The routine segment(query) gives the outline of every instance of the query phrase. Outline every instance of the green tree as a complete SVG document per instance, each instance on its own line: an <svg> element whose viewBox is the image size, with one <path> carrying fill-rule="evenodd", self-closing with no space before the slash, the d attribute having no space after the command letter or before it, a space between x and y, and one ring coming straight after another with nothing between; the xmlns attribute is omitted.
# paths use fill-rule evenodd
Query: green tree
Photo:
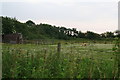
<svg viewBox="0 0 120 80"><path fill-rule="evenodd" d="M85 38L85 34L80 31L79 30L78 37L79 38Z"/></svg>
<svg viewBox="0 0 120 80"><path fill-rule="evenodd" d="M110 32L107 32L105 33L107 38L114 38L114 33Z"/></svg>
<svg viewBox="0 0 120 80"><path fill-rule="evenodd" d="M3 18L5 17L2 17L2 34L7 34L14 33L15 32L15 28L14 21L17 21L15 20L7 17Z"/></svg>
<svg viewBox="0 0 120 80"><path fill-rule="evenodd" d="M85 33L86 38L91 39L99 39L100 37L100 35L96 33L89 31L86 32L88 33Z"/></svg>
<svg viewBox="0 0 120 80"><path fill-rule="evenodd" d="M35 24L33 21L29 20L25 22L27 23L25 24L28 24L30 26L34 26Z"/></svg>

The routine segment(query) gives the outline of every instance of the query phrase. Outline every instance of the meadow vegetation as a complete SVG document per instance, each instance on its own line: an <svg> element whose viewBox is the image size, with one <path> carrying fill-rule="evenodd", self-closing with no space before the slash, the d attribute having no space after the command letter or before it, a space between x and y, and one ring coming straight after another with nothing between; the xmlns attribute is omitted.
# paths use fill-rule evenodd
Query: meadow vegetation
<svg viewBox="0 0 120 80"><path fill-rule="evenodd" d="M114 65L116 64L116 55L114 44L92 43L87 44L87 46L82 46L83 43L75 43L71 42L67 43L62 41L61 44L61 51L59 54L57 51L57 44L33 44L9 44L3 44L3 55L2 53L3 59L2 61L3 65L3 75L2 73L3 78L81 78L79 79L86 78L118 78L118 65Z"/></svg>
<svg viewBox="0 0 120 80"><path fill-rule="evenodd" d="M29 20L24 23L20 22L16 18L12 18L0 16L2 20L2 33L3 43L4 41L4 36L10 34L17 33L21 33L23 37L23 44L16 44L2 43L2 77L5 78L81 78L79 79L88 78L110 78L115 79L119 77L120 77L119 72L120 74L120 58L119 60L120 54L120 40L117 38L120 38L120 31L108 32L100 33L102 34L95 33L91 31L81 32L79 29L79 31L75 28L70 29L62 26L58 26L47 24L40 23L36 25L33 21ZM61 48L59 44L59 50L58 47L58 43L61 43Z"/></svg>

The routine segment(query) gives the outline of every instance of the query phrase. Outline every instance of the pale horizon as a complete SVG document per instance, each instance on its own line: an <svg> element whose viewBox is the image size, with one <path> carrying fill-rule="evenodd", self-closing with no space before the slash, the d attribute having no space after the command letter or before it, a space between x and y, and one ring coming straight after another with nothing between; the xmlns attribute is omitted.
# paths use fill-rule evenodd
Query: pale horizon
<svg viewBox="0 0 120 80"><path fill-rule="evenodd" d="M14 18L15 16L17 20L21 22L26 22L27 20L31 20L37 24L43 23L58 26L62 26L68 28L77 28L77 30L79 30L83 32L90 31L92 31L96 33L102 33L107 31L111 31L113 32L118 29L118 2L112 1L114 2L93 2L95 1L89 2L78 2L78 0L70 0L70 2L64 2L62 3L56 2L52 0L53 2L48 1L44 2L37 2L39 3L33 2L32 1L30 2L2 2L2 14L0 14L0 16L6 16Z"/></svg>

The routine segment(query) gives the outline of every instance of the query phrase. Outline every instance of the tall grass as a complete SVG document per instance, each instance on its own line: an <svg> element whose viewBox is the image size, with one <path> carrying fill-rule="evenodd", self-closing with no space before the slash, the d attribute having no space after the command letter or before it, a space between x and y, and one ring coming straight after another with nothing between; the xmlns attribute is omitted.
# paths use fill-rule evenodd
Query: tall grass
<svg viewBox="0 0 120 80"><path fill-rule="evenodd" d="M112 50L112 48L102 48L103 46L100 47L99 45L93 44L89 46L80 46L80 44L76 43L78 44L74 44L70 45L69 44L63 45L61 46L61 50L60 55L58 55L56 47L58 46L54 45L27 45L21 44L23 45L3 45L3 73L2 77L5 78L81 78L79 79L88 78L113 78L119 73L117 72L114 73L114 71L116 71L117 66L114 66L115 61L114 60L114 53Z"/></svg>
<svg viewBox="0 0 120 80"><path fill-rule="evenodd" d="M117 68L115 72L114 70L114 73L119 73L114 77L120 78L120 38L116 38L115 45L113 48L114 53L115 57L114 61L115 60L114 66L118 67Z"/></svg>

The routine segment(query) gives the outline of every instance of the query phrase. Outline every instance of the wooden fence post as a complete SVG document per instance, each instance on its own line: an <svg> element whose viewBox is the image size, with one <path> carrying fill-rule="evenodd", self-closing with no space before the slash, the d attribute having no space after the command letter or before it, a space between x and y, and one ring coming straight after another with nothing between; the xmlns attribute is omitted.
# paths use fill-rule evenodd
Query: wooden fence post
<svg viewBox="0 0 120 80"><path fill-rule="evenodd" d="M57 53L60 53L61 51L61 43L58 43L57 48Z"/></svg>
<svg viewBox="0 0 120 80"><path fill-rule="evenodd" d="M47 49L45 47L44 52L45 50L44 57L44 64L46 61Z"/></svg>

